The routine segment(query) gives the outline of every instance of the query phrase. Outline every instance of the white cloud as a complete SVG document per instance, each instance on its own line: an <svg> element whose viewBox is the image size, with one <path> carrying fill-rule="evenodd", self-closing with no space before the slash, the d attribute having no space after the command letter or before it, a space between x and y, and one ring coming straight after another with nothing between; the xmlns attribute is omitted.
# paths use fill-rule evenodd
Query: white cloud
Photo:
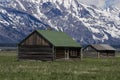
<svg viewBox="0 0 120 80"><path fill-rule="evenodd" d="M85 4L92 5L96 5L98 7L104 8L106 5L106 7L109 6L115 6L119 8L120 8L120 0L78 0L81 2Z"/></svg>
<svg viewBox="0 0 120 80"><path fill-rule="evenodd" d="M105 5L105 0L79 0L80 2L90 5L96 5L98 7L104 7Z"/></svg>
<svg viewBox="0 0 120 80"><path fill-rule="evenodd" d="M115 6L119 8L120 8L120 0L106 0L106 6Z"/></svg>
<svg viewBox="0 0 120 80"><path fill-rule="evenodd" d="M120 8L120 0L114 0L113 5L119 8Z"/></svg>

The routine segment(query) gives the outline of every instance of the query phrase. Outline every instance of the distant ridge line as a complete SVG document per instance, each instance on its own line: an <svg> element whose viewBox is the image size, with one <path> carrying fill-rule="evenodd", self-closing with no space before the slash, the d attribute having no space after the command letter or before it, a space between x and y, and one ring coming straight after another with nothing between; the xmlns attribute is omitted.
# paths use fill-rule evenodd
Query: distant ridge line
<svg viewBox="0 0 120 80"><path fill-rule="evenodd" d="M0 47L17 47L17 43L0 43Z"/></svg>

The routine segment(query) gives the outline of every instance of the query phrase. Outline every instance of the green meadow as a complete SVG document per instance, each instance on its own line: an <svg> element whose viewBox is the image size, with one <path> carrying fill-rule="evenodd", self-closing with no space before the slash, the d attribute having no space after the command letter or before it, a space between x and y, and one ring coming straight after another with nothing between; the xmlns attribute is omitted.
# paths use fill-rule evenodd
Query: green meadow
<svg viewBox="0 0 120 80"><path fill-rule="evenodd" d="M97 58L91 59L93 58L83 58L82 60L78 59L71 60L67 60L49 61L45 61L45 62L33 60L22 60L18 61L16 52L0 52L0 80L120 80L120 59L119 57L113 58L95 59Z"/></svg>

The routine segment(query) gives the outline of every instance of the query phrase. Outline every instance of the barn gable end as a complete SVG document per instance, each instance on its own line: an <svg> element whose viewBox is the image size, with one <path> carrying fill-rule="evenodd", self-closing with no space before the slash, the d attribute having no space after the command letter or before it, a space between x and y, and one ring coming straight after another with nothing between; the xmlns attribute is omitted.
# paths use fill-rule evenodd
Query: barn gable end
<svg viewBox="0 0 120 80"><path fill-rule="evenodd" d="M36 31L35 31L32 33L22 41L21 42L19 45L33 45L46 46L50 46L52 44L41 35Z"/></svg>
<svg viewBox="0 0 120 80"><path fill-rule="evenodd" d="M36 59L41 60L52 60L53 58L52 46L50 42L48 41L41 35L36 31L35 31L32 33L22 41L21 42L19 45L18 51L19 53L18 52L18 57L21 59L33 59L38 60Z"/></svg>

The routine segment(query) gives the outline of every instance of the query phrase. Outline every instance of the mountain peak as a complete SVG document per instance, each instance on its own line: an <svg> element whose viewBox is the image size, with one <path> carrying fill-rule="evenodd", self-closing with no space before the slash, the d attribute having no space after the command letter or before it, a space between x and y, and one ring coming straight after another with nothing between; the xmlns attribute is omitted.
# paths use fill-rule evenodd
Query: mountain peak
<svg viewBox="0 0 120 80"><path fill-rule="evenodd" d="M50 26L56 30L60 30L65 32L74 38L74 39L82 44L102 43L115 44L116 44L120 43L120 22L119 24L120 18L120 11L113 7L114 8L101 9L94 6L89 6L81 3L77 0L13 0L9 2L0 3L0 5L4 8L1 8L0 13L0 32L1 30L0 38L2 38L4 39L18 42L19 41L24 37L31 32L36 29L45 29Z"/></svg>

